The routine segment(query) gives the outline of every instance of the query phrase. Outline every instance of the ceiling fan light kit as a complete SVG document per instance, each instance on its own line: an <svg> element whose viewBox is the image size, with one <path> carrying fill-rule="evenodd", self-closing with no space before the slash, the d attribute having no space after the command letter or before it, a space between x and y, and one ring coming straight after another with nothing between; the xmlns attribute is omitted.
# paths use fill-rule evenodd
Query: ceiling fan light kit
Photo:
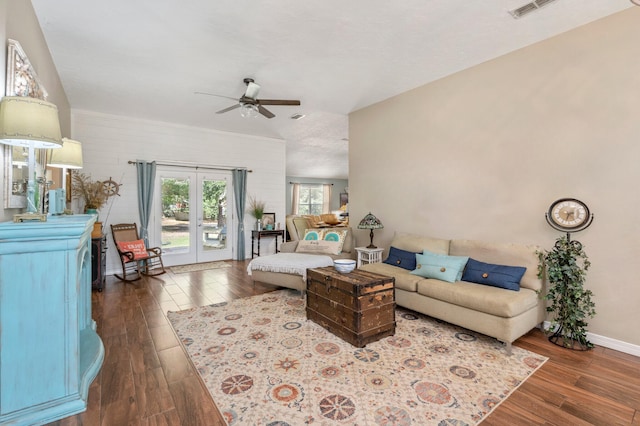
<svg viewBox="0 0 640 426"><path fill-rule="evenodd" d="M259 111L257 106L252 104L246 103L240 107L240 113L242 117L247 118L254 118L258 116L259 115Z"/></svg>
<svg viewBox="0 0 640 426"><path fill-rule="evenodd" d="M261 86L254 82L253 78L244 78L243 81L247 87L244 94L238 99L237 104L231 106L223 109L216 112L216 114L222 114L235 109L240 108L240 113L242 117L254 117L261 115L270 119L276 116L263 106L266 105L300 106L300 100L262 99L257 99ZM196 91L195 94L214 96L223 98L234 99L226 96Z"/></svg>

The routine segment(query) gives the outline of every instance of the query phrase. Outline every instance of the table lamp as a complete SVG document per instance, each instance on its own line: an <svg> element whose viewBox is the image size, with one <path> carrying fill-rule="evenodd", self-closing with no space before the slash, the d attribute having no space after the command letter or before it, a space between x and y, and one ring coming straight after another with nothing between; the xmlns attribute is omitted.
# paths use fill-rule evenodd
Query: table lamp
<svg viewBox="0 0 640 426"><path fill-rule="evenodd" d="M82 169L83 163L82 147L81 142L66 138L62 138L63 143L62 148L48 150L47 155L47 166L59 168L72 169Z"/></svg>
<svg viewBox="0 0 640 426"><path fill-rule="evenodd" d="M384 228L384 227L378 218L376 218L370 211L360 222L357 227L359 229L370 229L370 245L366 248L377 248L373 243L374 229L380 229Z"/></svg>
<svg viewBox="0 0 640 426"><path fill-rule="evenodd" d="M28 221L33 220L46 221L46 215L40 213L36 206L35 193L35 168L36 164L35 149L62 148L62 141L57 108L55 104L35 98L16 96L5 96L0 102L0 143L11 145L28 147L28 164L29 172L27 188L27 213L14 215L14 222Z"/></svg>
<svg viewBox="0 0 640 426"><path fill-rule="evenodd" d="M66 200L69 199L66 194L71 193L72 189L70 185L71 181L71 176L69 175L73 169L82 169L83 165L82 144L78 141L62 137L63 147L58 149L51 149L47 150L47 167L61 168L63 177L65 176L69 179L63 179L63 189L55 189L49 191L49 213L55 215L64 213L67 205Z"/></svg>

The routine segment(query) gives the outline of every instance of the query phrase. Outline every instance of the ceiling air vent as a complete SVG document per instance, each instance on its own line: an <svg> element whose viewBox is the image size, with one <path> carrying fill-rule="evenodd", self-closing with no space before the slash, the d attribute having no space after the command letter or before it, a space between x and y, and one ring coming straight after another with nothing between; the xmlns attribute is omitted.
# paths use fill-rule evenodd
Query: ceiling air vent
<svg viewBox="0 0 640 426"><path fill-rule="evenodd" d="M515 19L520 18L534 11L557 0L536 0L510 11L510 13Z"/></svg>

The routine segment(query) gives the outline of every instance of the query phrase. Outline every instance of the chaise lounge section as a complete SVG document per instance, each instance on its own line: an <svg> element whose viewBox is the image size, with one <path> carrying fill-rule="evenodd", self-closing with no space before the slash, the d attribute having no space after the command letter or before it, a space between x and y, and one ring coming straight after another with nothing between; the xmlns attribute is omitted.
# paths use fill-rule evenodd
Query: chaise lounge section
<svg viewBox="0 0 640 426"><path fill-rule="evenodd" d="M300 240L284 242L280 249L280 253L256 258L249 263L247 271L254 281L298 290L302 292L306 291L306 269L333 265L333 259L355 259L355 252L351 228L344 228L346 232L340 254L314 254L297 251Z"/></svg>

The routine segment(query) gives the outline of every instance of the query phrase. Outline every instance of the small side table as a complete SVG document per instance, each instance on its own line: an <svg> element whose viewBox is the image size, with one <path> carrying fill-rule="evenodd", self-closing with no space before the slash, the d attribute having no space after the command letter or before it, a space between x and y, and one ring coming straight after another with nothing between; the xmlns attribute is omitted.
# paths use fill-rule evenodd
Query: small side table
<svg viewBox="0 0 640 426"><path fill-rule="evenodd" d="M358 268L363 265L371 263L382 263L382 252L385 250L382 248L375 248L359 247L354 248L357 252L357 266Z"/></svg>
<svg viewBox="0 0 640 426"><path fill-rule="evenodd" d="M251 233L251 244L252 260L255 255L260 256L260 241L262 237L273 237L275 240L275 252L278 253L278 237L282 238L281 239L281 243L284 243L284 230L260 230L262 231L253 230ZM257 252L254 247L254 243L257 239Z"/></svg>

